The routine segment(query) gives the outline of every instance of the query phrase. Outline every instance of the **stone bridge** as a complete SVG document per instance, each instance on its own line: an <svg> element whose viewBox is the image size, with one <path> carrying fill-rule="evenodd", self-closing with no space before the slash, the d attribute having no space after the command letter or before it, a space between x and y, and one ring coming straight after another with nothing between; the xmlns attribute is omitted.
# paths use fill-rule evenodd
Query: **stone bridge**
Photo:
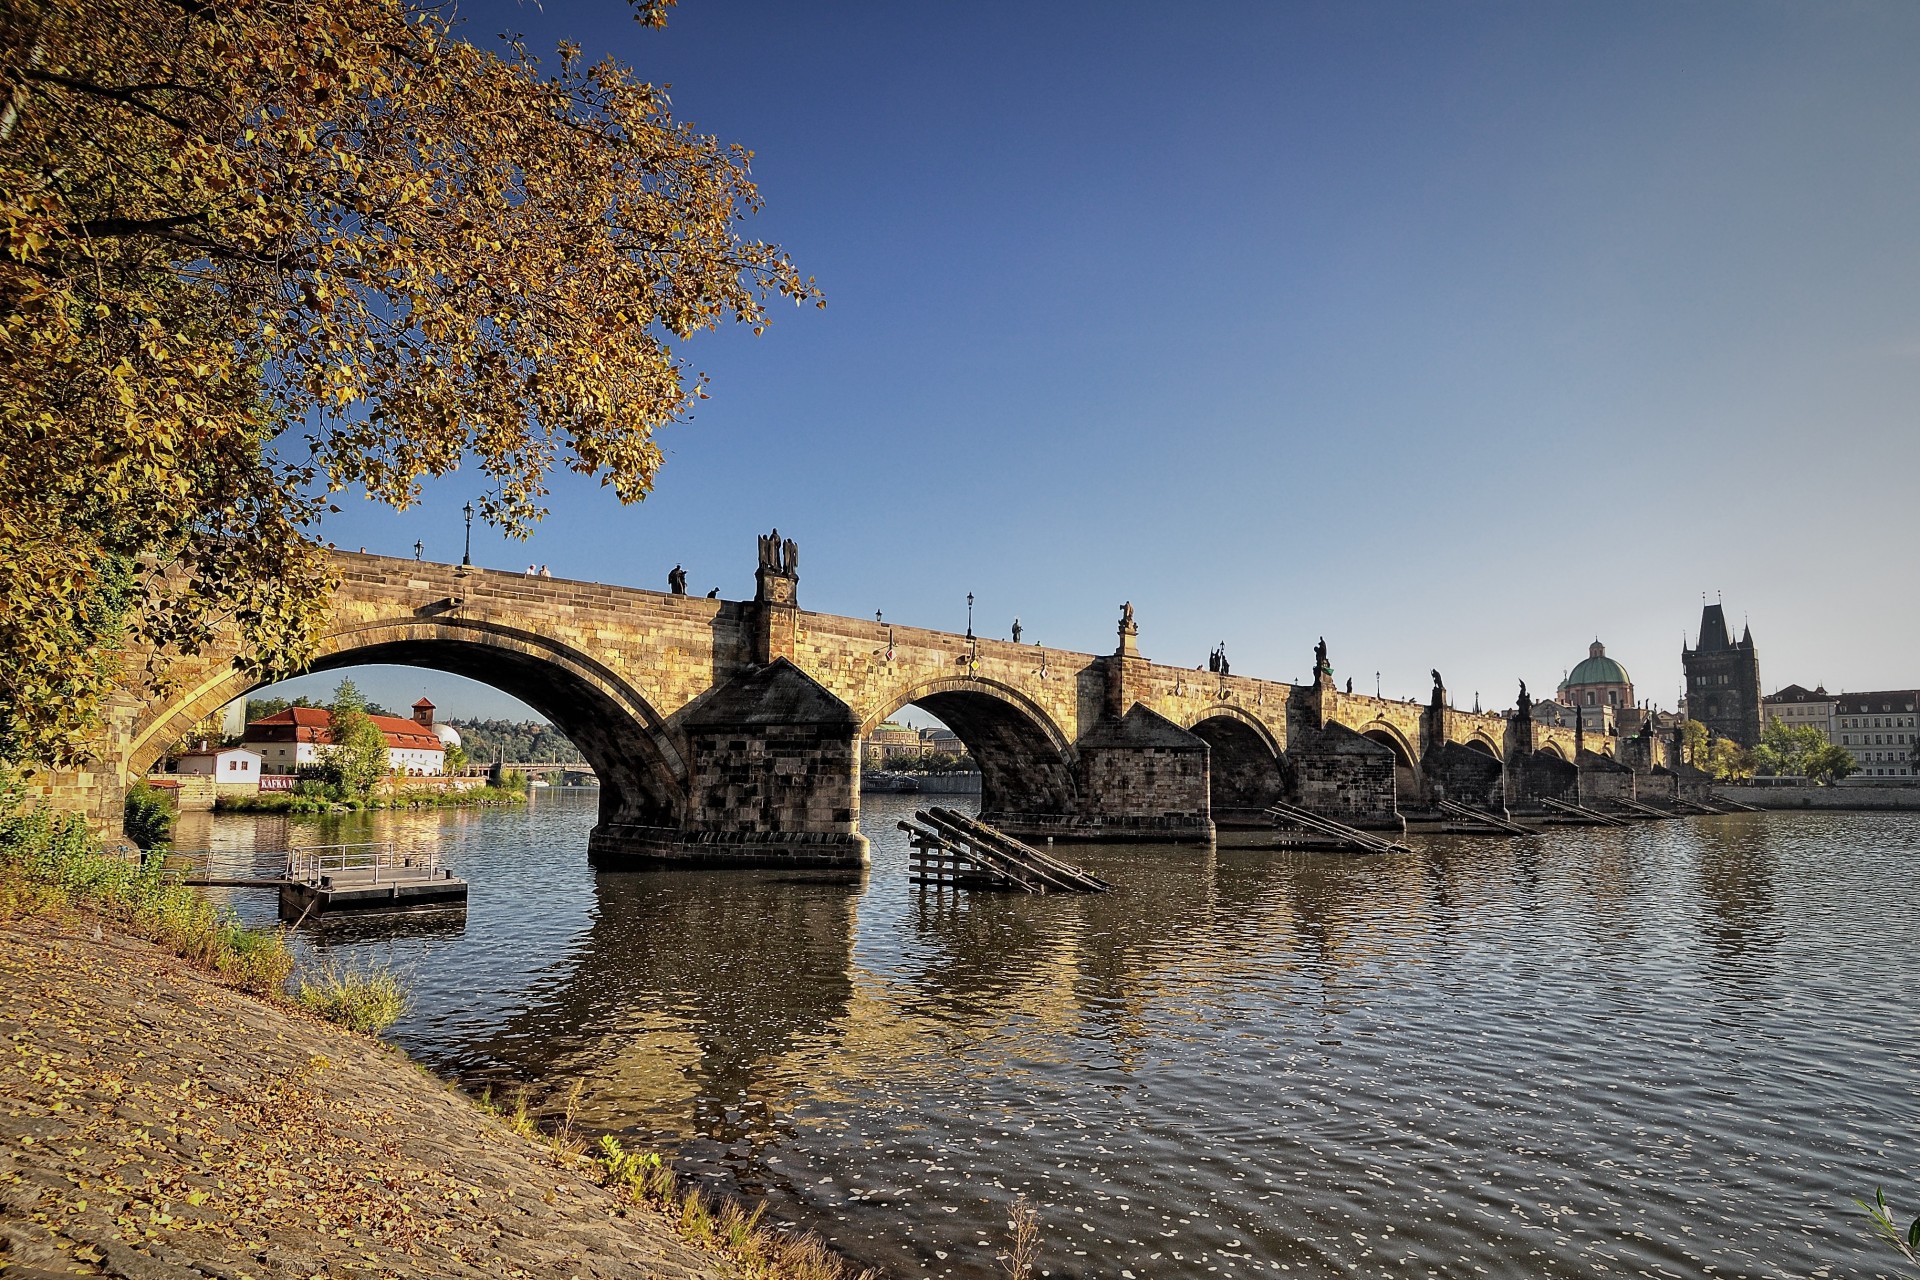
<svg viewBox="0 0 1920 1280"><path fill-rule="evenodd" d="M1308 686L1166 666L1141 657L1129 607L1113 653L1097 655L800 610L792 544L763 539L755 600L731 601L361 554L338 554L339 587L311 671L374 663L422 666L475 678L525 701L575 742L603 784L590 853L601 866L662 861L848 866L866 858L858 830L860 738L908 704L924 708L955 730L981 768L984 818L1016 833L1069 838L1211 840L1220 826L1264 825L1259 811L1281 798L1359 825L1389 826L1445 797L1496 810L1547 794L1575 798L1632 777L1613 739L1588 744L1528 716L1455 712L1438 686L1428 705L1342 693L1323 655ZM98 768L52 778L54 795L117 820L120 794L202 718L259 684L220 654L173 662L167 697L125 696Z"/></svg>

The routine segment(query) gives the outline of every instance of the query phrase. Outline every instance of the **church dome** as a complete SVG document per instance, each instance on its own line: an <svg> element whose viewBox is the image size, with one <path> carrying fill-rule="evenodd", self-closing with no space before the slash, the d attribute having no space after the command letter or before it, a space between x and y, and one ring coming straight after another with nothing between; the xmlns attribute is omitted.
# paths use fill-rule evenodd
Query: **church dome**
<svg viewBox="0 0 1920 1280"><path fill-rule="evenodd" d="M1604 645L1596 640L1590 648L1590 656L1574 667L1561 687L1566 688L1587 685L1626 685L1631 683L1630 677L1622 665L1605 655Z"/></svg>

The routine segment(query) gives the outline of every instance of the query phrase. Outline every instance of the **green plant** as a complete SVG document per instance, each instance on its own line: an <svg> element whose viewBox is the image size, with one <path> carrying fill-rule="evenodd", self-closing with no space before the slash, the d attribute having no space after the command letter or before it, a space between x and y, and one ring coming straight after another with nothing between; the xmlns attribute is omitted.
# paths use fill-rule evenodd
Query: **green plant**
<svg viewBox="0 0 1920 1280"><path fill-rule="evenodd" d="M1888 1244L1916 1273L1920 1275L1920 1216L1903 1231L1895 1219L1882 1190L1877 1188L1873 1204L1855 1199L1868 1218L1873 1235Z"/></svg>
<svg viewBox="0 0 1920 1280"><path fill-rule="evenodd" d="M165 878L161 858L136 861L106 855L78 815L59 815L42 808L28 808L18 780L0 772L0 878L10 886L0 897L11 911L43 911L74 907L93 912L133 934L163 946L193 963L219 973L248 990L266 994L276 993L292 965L281 931L253 929L217 909L190 888Z"/></svg>
<svg viewBox="0 0 1920 1280"><path fill-rule="evenodd" d="M295 1002L316 1015L359 1032L378 1035L405 1014L409 1005L407 990L396 973L384 966L372 963L365 968L330 963L321 968L299 974L294 993Z"/></svg>
<svg viewBox="0 0 1920 1280"><path fill-rule="evenodd" d="M615 1136L602 1136L593 1159L601 1168L602 1182L660 1210L685 1240L724 1252L743 1280L878 1280L872 1271L853 1273L815 1236L776 1233L761 1227L762 1206L748 1211L731 1200L712 1200L697 1188L682 1192L672 1168L655 1152L628 1152Z"/></svg>
<svg viewBox="0 0 1920 1280"><path fill-rule="evenodd" d="M127 837L143 850L169 844L177 812L173 798L164 790L141 781L128 790L123 807L123 826Z"/></svg>
<svg viewBox="0 0 1920 1280"><path fill-rule="evenodd" d="M364 698L350 679L343 679L336 688L330 713L332 744L323 750L320 766L322 779L349 801L365 797L389 771L389 751L385 735L371 720Z"/></svg>

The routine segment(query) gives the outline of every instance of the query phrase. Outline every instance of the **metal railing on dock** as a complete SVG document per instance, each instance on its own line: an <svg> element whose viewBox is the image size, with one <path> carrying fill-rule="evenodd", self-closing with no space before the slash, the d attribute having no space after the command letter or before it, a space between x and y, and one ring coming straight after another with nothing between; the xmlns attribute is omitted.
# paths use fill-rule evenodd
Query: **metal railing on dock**
<svg viewBox="0 0 1920 1280"><path fill-rule="evenodd" d="M1263 811L1275 821L1276 826L1292 826L1313 834L1331 847L1339 849L1353 849L1373 853L1405 853L1411 850L1406 846L1337 822L1302 808L1281 802L1276 802Z"/></svg>
<svg viewBox="0 0 1920 1280"><path fill-rule="evenodd" d="M288 852L287 879L298 883L319 884L335 878L375 884L440 878L441 867L439 851L403 853L393 843L364 843L305 847Z"/></svg>
<svg viewBox="0 0 1920 1280"><path fill-rule="evenodd" d="M1478 824L1482 827L1498 833L1517 836L1538 836L1544 833L1489 811L1476 809L1453 801L1441 800L1435 805L1442 813L1459 820Z"/></svg>
<svg viewBox="0 0 1920 1280"><path fill-rule="evenodd" d="M211 849L187 853L175 851L167 853L168 872L182 884L193 887L272 888L296 884L317 885L328 879L352 879L357 883L382 884L443 878L439 852L404 852L392 843L367 842L297 848L278 854L270 852L227 854L251 859L256 865L268 858L284 858L283 869L277 873L257 870L247 874L220 874L215 863L222 855Z"/></svg>
<svg viewBox="0 0 1920 1280"><path fill-rule="evenodd" d="M954 810L936 807L915 812L917 823L901 820L897 826L909 835L914 851L909 875L912 883L975 888L1011 888L1034 893L1069 891L1106 892L1110 884Z"/></svg>

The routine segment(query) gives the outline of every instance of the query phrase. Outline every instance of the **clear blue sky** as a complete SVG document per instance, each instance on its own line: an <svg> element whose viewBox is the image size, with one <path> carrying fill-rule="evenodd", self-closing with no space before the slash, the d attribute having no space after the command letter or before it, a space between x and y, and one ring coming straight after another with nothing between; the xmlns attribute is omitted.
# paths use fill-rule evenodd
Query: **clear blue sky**
<svg viewBox="0 0 1920 1280"><path fill-rule="evenodd" d="M680 561L695 592L750 595L756 533L775 525L802 545L805 607L960 630L971 590L979 628L1094 652L1110 648L1120 601L1134 601L1147 656L1191 665L1224 640L1237 673L1304 678L1322 633L1341 678L1421 697L1437 665L1460 703L1510 704L1516 676L1549 690L1598 634L1651 701L1675 703L1682 634L1697 627L1703 590L1752 622L1766 683L1859 688L1920 685L1915 565L1920 523L1920 4L811 5L685 0L665 33L639 29L621 3L467 4L473 38L517 28L539 48L569 36L671 86L678 115L752 149L767 208L748 229L783 244L828 293L827 311L781 311L767 336L703 335L684 348L714 397L661 439L668 459L649 502L625 509L591 482L561 477L550 516L530 545L475 531L477 562L657 588ZM457 561L468 472L432 488L425 506L402 516L354 502L329 532L338 545ZM445 676L364 681L389 702L427 692L451 714L505 706Z"/></svg>

